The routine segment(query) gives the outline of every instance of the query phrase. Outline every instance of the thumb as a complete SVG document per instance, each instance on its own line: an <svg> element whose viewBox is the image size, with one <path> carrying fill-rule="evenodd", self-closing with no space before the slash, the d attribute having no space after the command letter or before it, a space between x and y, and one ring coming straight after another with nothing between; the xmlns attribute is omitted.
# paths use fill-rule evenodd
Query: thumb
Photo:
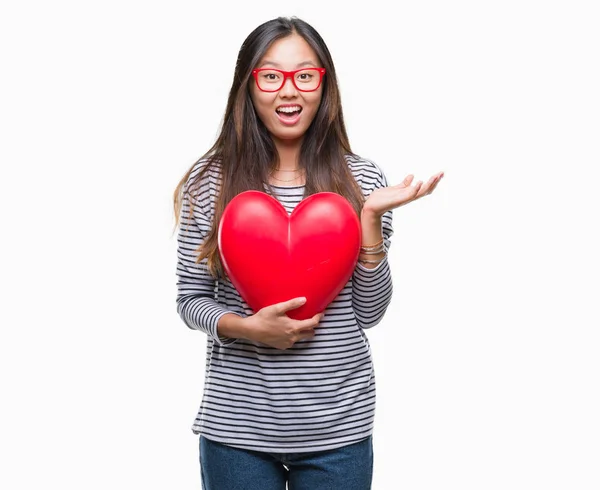
<svg viewBox="0 0 600 490"><path fill-rule="evenodd" d="M394 186L392 186L398 189L402 189L410 186L414 178L414 174L410 174L405 177L405 178L401 183Z"/></svg>
<svg viewBox="0 0 600 490"><path fill-rule="evenodd" d="M277 310L279 314L283 314L288 311L293 309L298 308L305 304L307 300L305 297L299 297L283 302L277 304Z"/></svg>

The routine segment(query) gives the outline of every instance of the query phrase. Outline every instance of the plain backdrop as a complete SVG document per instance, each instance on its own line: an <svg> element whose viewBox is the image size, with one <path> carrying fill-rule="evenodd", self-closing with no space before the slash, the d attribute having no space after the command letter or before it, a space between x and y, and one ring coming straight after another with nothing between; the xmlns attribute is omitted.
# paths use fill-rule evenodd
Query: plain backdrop
<svg viewBox="0 0 600 490"><path fill-rule="evenodd" d="M325 38L337 68L348 132L355 152L378 163L393 184L411 173L424 180L441 169L447 174L433 195L395 211L391 256L395 293L384 320L369 332L378 384L374 490L600 489L600 348L597 169L600 163L599 17L593 1L491 1L347 2L299 1L226 2L113 0L3 2L0 8L0 103L1 323L0 486L4 489L200 489L197 440L190 429L202 395L205 336L187 328L176 314L176 242L172 204L173 190L188 168L213 144L220 126L240 44L257 25L280 15L295 15L311 23Z"/></svg>

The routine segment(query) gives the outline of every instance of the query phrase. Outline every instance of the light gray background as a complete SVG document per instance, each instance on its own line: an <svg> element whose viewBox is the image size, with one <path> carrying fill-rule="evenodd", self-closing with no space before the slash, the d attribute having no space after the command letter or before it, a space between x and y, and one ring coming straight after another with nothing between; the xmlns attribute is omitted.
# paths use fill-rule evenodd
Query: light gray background
<svg viewBox="0 0 600 490"><path fill-rule="evenodd" d="M395 284L394 300L381 324L369 332L378 380L374 490L599 489L600 479L598 261L599 67L599 18L592 1L396 2L393 13L386 1L329 4L322 1L280 2L90 1L8 2L0 6L1 88L0 93L1 332L0 487L8 489L200 489L196 438L189 430L202 394L205 337L184 326L175 311L175 246L172 193L181 176L214 141L221 120L239 46L254 26L279 15L297 15L314 25L328 43L338 70L347 125L354 151L380 164L393 184L412 172L421 180L442 169L447 173L434 195L394 212L395 233L390 258Z"/></svg>

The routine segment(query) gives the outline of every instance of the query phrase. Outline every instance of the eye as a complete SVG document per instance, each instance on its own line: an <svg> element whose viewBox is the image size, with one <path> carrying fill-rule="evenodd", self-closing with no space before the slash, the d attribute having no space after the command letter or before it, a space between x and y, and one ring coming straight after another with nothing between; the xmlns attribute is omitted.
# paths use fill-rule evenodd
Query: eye
<svg viewBox="0 0 600 490"><path fill-rule="evenodd" d="M261 71L260 74L260 78L264 80L266 82L275 82L279 81L281 76L279 72L273 71Z"/></svg>
<svg viewBox="0 0 600 490"><path fill-rule="evenodd" d="M310 68L311 69L305 69L296 73L295 80L298 84L302 84L304 90L309 90L318 85L320 81L320 73L318 70Z"/></svg>

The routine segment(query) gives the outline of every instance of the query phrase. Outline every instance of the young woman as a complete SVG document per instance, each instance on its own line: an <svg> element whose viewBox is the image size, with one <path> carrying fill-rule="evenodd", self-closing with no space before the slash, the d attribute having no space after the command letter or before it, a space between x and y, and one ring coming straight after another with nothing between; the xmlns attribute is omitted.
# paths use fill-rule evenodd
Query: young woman
<svg viewBox="0 0 600 490"><path fill-rule="evenodd" d="M399 185L389 186L379 166L352 153L346 133L334 64L322 37L307 23L296 18L276 18L257 27L244 42L239 53L221 132L212 148L184 175L175 192L175 215L178 220L177 309L185 325L208 334L206 370L203 399L192 429L200 438L200 462L204 490L284 490L287 484L294 490L365 490L371 487L373 461L372 442L375 402L375 379L368 340L364 331L380 322L392 297L392 282L387 256L392 230L392 210L432 192L444 174L436 174L426 183L414 183L411 174ZM224 274L218 251L217 228L224 209L234 196L246 190L259 190L278 198L289 214L305 196L324 191L339 193L352 204L360 220L362 235L361 255L350 280L325 311L305 320L294 320L285 313L302 305L305 298L294 298L253 312Z"/></svg>

